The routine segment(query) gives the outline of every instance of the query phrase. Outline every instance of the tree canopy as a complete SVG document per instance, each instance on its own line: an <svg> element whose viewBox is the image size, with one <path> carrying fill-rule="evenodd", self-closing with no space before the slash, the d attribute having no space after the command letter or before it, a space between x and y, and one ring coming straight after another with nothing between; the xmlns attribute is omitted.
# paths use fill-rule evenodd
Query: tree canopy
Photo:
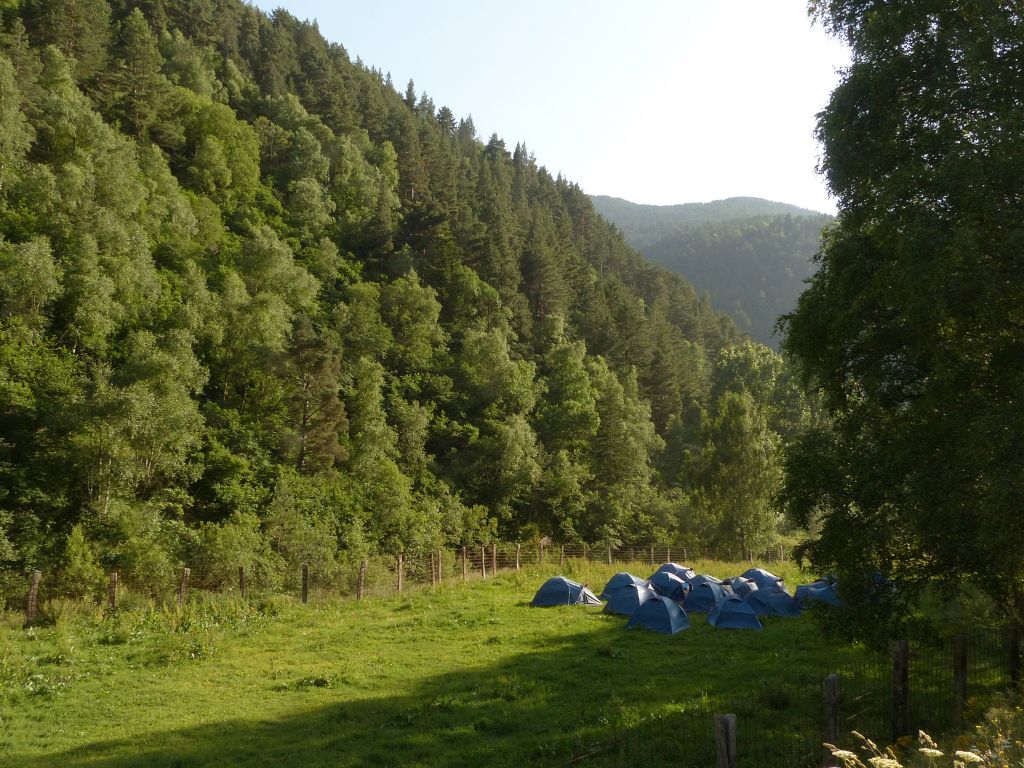
<svg viewBox="0 0 1024 768"><path fill-rule="evenodd" d="M810 5L817 19L851 46L853 59L817 124L825 152L821 167L840 208L836 223L827 230L818 270L786 324L787 344L808 380L821 389L835 429L808 434L789 455L788 504L804 522L821 517L821 534L805 548L816 567L839 571L853 588L847 594L864 611L880 590L857 590L864 583L886 582L886 619L897 615L927 586L979 581L1007 601L1024 580L1024 549L1016 545L1024 533L1024 465L1020 457L1024 391L1023 250L1024 226L1024 124L1019 98L1024 88L1024 21L1015 2L883 3L872 0L821 0Z"/></svg>
<svg viewBox="0 0 1024 768"><path fill-rule="evenodd" d="M196 575L213 582L231 575L222 558L252 566L255 578L271 585L299 561L327 578L342 556L489 541L497 535L614 542L698 534L700 476L690 454L712 449L717 435L751 434L759 446L773 446L772 407L753 393L730 411L746 432L704 427L721 392L711 390L720 352L741 340L735 325L703 302L688 282L646 262L597 212L579 187L539 165L523 144L510 151L498 136L480 140L470 118L460 120L410 83L403 91L284 10L266 15L238 0L168 0L138 4L111 0L33 0L0 8L0 574L72 564L87 576L106 566L143 585L164 583L162 573L180 562L203 564ZM765 541L778 534L777 519L759 512Z"/></svg>

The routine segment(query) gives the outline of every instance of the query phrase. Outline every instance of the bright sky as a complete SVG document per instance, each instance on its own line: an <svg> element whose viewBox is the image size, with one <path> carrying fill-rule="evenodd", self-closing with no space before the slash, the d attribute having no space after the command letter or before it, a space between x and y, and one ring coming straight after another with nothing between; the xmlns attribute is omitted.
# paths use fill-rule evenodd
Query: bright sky
<svg viewBox="0 0 1024 768"><path fill-rule="evenodd" d="M510 149L521 140L549 172L562 174L589 193L610 195L641 203L664 204L706 201L734 196L756 196L834 213L822 178L814 172L821 151L813 136L815 113L823 107L838 78L837 70L849 63L848 51L807 18L805 0L519 0L512 4L474 0L377 0L355 3L306 0L256 0L265 11L282 6L301 19L316 19L326 39L343 44L350 56L390 74L401 92L410 78L440 106L447 105L458 118L471 114L481 139L497 133Z"/></svg>

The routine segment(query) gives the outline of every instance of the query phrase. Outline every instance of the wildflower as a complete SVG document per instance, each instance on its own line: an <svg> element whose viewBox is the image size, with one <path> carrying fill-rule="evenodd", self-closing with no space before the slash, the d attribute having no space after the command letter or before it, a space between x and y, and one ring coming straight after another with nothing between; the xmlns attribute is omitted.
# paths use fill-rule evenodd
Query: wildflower
<svg viewBox="0 0 1024 768"><path fill-rule="evenodd" d="M980 756L972 752L964 751L957 751L954 756L965 763L976 764L980 764L984 762L984 759Z"/></svg>
<svg viewBox="0 0 1024 768"><path fill-rule="evenodd" d="M919 752L925 755L930 758L936 758L941 757L945 754L940 750L929 747L923 747L919 748Z"/></svg>
<svg viewBox="0 0 1024 768"><path fill-rule="evenodd" d="M832 755L837 758L844 761L852 761L857 760L857 755L851 751L839 749L835 749L832 751Z"/></svg>
<svg viewBox="0 0 1024 768"><path fill-rule="evenodd" d="M868 763L874 768L903 768L901 764L896 760L889 757L881 756L869 758Z"/></svg>

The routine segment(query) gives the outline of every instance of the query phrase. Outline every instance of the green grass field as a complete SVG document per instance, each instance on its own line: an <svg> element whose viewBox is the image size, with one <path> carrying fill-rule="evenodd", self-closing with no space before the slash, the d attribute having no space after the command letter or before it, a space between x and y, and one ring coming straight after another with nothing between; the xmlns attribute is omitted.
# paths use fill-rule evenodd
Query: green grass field
<svg viewBox="0 0 1024 768"><path fill-rule="evenodd" d="M578 756L581 765L703 765L714 744L709 712L740 709L741 733L756 733L766 749L781 748L783 735L818 722L821 678L843 663L857 660L863 652L824 639L809 618L768 620L764 632L716 631L695 614L692 628L672 637L624 628L624 620L603 615L598 608L531 609L528 604L538 584L558 570L555 566L358 602L323 599L303 605L290 598L240 600L197 594L184 611L128 608L113 616L80 604L49 604L50 625L24 631L19 613L5 615L0 634L0 765L13 766L456 766L565 765ZM569 561L562 571L599 589L614 571L626 568L647 576L648 565L608 566ZM698 570L724 576L744 569L734 564L698 563ZM802 579L791 567L779 567L791 586Z"/></svg>

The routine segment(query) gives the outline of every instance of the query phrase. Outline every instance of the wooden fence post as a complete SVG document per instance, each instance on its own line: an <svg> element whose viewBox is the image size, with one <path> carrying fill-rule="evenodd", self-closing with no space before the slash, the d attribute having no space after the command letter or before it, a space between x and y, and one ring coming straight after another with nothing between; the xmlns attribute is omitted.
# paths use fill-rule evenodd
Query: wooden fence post
<svg viewBox="0 0 1024 768"><path fill-rule="evenodd" d="M840 695L838 674L832 673L825 678L823 684L823 700L824 718L823 739L824 743L836 745L839 739L840 721ZM823 765L827 768L835 763L835 759L829 750L825 749Z"/></svg>
<svg viewBox="0 0 1024 768"><path fill-rule="evenodd" d="M666 550L666 562L673 562L671 556L671 547L667 545Z"/></svg>
<svg viewBox="0 0 1024 768"><path fill-rule="evenodd" d="M1014 609L1008 634L1009 648L1009 677L1013 686L1020 687L1022 679L1021 636L1024 626L1024 590L1016 589L1014 595Z"/></svg>
<svg viewBox="0 0 1024 768"><path fill-rule="evenodd" d="M363 599L365 588L365 580L368 563L367 559L361 559L357 580L356 591L356 599L359 600Z"/></svg>
<svg viewBox="0 0 1024 768"><path fill-rule="evenodd" d="M182 606L187 601L189 584L190 568L183 566L178 591L177 602L178 606Z"/></svg>
<svg viewBox="0 0 1024 768"><path fill-rule="evenodd" d="M650 549L649 563L652 568L655 562L655 547L652 545Z"/></svg>
<svg viewBox="0 0 1024 768"><path fill-rule="evenodd" d="M443 550L438 548L437 553L437 579L438 585L442 585L443 573Z"/></svg>
<svg viewBox="0 0 1024 768"><path fill-rule="evenodd" d="M953 722L957 728L962 727L964 710L968 696L968 650L967 637L958 634L953 640Z"/></svg>
<svg viewBox="0 0 1024 768"><path fill-rule="evenodd" d="M564 545L560 545L559 567L562 568L564 564L565 556L565 549Z"/></svg>
<svg viewBox="0 0 1024 768"><path fill-rule="evenodd" d="M302 563L301 568L302 587L301 588L301 597L303 604L308 603L309 567L307 563Z"/></svg>
<svg viewBox="0 0 1024 768"><path fill-rule="evenodd" d="M520 570L521 543L516 543L516 559L515 563L516 571L519 572Z"/></svg>
<svg viewBox="0 0 1024 768"><path fill-rule="evenodd" d="M435 558L435 552L431 550L430 555L431 584L432 588L436 586Z"/></svg>
<svg viewBox="0 0 1024 768"><path fill-rule="evenodd" d="M683 564L684 564L688 561L688 557L687 550L684 546L683 551Z"/></svg>
<svg viewBox="0 0 1024 768"><path fill-rule="evenodd" d="M42 574L40 570L34 570L31 576L29 589L26 606L26 614L24 626L29 627L36 621L38 612L38 595Z"/></svg>
<svg viewBox="0 0 1024 768"><path fill-rule="evenodd" d="M468 579L468 558L467 547L463 545L462 550L462 562L463 582L466 582Z"/></svg>
<svg viewBox="0 0 1024 768"><path fill-rule="evenodd" d="M116 610L118 585L118 572L112 572L109 574L108 595L108 606L111 611Z"/></svg>
<svg viewBox="0 0 1024 768"><path fill-rule="evenodd" d="M397 557L397 586L399 595L403 592L404 582L404 555L400 553Z"/></svg>
<svg viewBox="0 0 1024 768"><path fill-rule="evenodd" d="M586 543L583 543L582 548L582 557L585 562L589 562L588 553L588 548Z"/></svg>
<svg viewBox="0 0 1024 768"><path fill-rule="evenodd" d="M891 728L892 738L894 742L907 733L908 727L909 662L909 647L906 638L892 642L892 699Z"/></svg>
<svg viewBox="0 0 1024 768"><path fill-rule="evenodd" d="M736 729L736 716L732 714L716 715L714 717L714 721L717 761L717 768L737 768Z"/></svg>
<svg viewBox="0 0 1024 768"><path fill-rule="evenodd" d="M608 545L607 550L607 561L610 566L612 563L612 547Z"/></svg>
<svg viewBox="0 0 1024 768"><path fill-rule="evenodd" d="M544 559L544 546L542 541L538 545L538 563L542 563Z"/></svg>
<svg viewBox="0 0 1024 768"><path fill-rule="evenodd" d="M783 545L779 545L779 561L783 563L785 562L785 550Z"/></svg>
<svg viewBox="0 0 1024 768"><path fill-rule="evenodd" d="M497 556L497 544L493 542L492 547L492 566L491 571L492 575L496 575L498 567Z"/></svg>
<svg viewBox="0 0 1024 768"><path fill-rule="evenodd" d="M244 600L247 596L247 590L246 575L244 566L239 566L238 568L239 590L241 596Z"/></svg>
<svg viewBox="0 0 1024 768"><path fill-rule="evenodd" d="M481 570L482 578L487 579L486 554L486 547L482 545L480 549L481 563Z"/></svg>
<svg viewBox="0 0 1024 768"><path fill-rule="evenodd" d="M1021 682L1021 625L1015 620L1010 626L1007 633L1009 677L1011 682L1014 686L1019 686Z"/></svg>

